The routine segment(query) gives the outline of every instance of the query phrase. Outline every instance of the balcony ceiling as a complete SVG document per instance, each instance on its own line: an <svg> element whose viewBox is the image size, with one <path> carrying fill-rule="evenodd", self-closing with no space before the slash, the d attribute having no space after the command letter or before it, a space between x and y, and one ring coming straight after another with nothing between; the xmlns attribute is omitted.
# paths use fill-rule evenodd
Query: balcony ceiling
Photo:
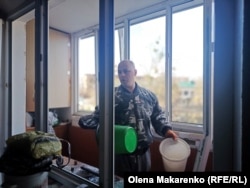
<svg viewBox="0 0 250 188"><path fill-rule="evenodd" d="M49 0L49 26L68 33L73 33L97 24L99 19L99 0ZM153 4L165 1L167 0L114 0L114 10L115 18L135 11L142 8L151 6ZM6 19L10 15L14 12L20 7L33 1L34 0L0 0L0 18ZM18 19L19 21L26 22L34 18L34 11L31 11Z"/></svg>

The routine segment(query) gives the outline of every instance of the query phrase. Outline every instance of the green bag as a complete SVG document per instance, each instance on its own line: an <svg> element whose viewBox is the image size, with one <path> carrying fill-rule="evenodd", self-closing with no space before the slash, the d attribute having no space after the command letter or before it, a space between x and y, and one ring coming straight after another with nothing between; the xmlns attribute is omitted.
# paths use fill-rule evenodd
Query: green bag
<svg viewBox="0 0 250 188"><path fill-rule="evenodd" d="M60 139L53 134L47 133L40 131L31 131L12 136L7 139L6 142L8 148L16 153L18 153L24 155L31 156L35 159L39 159L45 157L61 155L62 149L62 145Z"/></svg>

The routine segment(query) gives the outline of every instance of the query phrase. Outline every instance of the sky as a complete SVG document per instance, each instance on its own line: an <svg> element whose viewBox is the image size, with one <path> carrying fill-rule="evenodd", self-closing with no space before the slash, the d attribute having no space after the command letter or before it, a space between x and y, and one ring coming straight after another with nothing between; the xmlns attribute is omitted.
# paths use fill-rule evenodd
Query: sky
<svg viewBox="0 0 250 188"><path fill-rule="evenodd" d="M172 47L172 66L174 67L173 76L185 76L195 78L203 76L203 11L202 7L194 8L194 9L173 14ZM135 63L138 70L138 75L143 75L148 73L152 73L152 63L157 64L158 70L162 72L165 71L165 58L156 58L159 56L151 51L157 46L165 55L164 47L165 49L165 18L157 18L152 21L148 21L144 23L131 26L130 40L131 48L130 57ZM93 74L95 69L94 66L94 37L84 39L84 42L80 49L81 53L79 58L87 62L87 66L79 67L82 72L80 73L89 73ZM115 48L115 62L118 62L118 54L119 50ZM116 36L115 41L117 48L117 38ZM159 41L159 44L156 44L155 41Z"/></svg>

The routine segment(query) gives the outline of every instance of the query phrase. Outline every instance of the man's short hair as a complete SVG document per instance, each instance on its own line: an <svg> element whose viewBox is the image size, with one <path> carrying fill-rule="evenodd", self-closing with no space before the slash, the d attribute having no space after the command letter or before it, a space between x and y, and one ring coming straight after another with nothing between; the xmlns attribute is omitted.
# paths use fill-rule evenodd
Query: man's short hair
<svg viewBox="0 0 250 188"><path fill-rule="evenodd" d="M124 59L126 60L122 60L119 64L123 62L129 62L135 69L135 65L133 61L128 59Z"/></svg>

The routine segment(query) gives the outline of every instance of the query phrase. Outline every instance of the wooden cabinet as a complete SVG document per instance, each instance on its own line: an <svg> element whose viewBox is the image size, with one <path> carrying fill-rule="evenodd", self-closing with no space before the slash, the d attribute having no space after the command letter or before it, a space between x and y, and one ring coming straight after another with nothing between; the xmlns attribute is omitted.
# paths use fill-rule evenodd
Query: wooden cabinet
<svg viewBox="0 0 250 188"><path fill-rule="evenodd" d="M54 108L69 107L71 102L70 97L70 41L70 36L67 34L50 29L49 33L49 37L48 68L48 104L49 108Z"/></svg>
<svg viewBox="0 0 250 188"><path fill-rule="evenodd" d="M70 101L71 103L70 94L70 42L70 38L69 34L68 34L51 29L49 29L49 36L48 59L48 108L55 108L70 107ZM26 111L31 112L35 111L35 100L34 102L35 90L34 88L35 84L35 67L34 63L35 59L34 53L35 53L35 40L34 30L35 26L34 24L34 20L27 22L26 27L27 36L26 39Z"/></svg>
<svg viewBox="0 0 250 188"><path fill-rule="evenodd" d="M34 20L30 20L26 25L26 111L29 112L34 112L35 110L35 103L34 99L35 93L35 67L34 63L35 59L35 29Z"/></svg>

